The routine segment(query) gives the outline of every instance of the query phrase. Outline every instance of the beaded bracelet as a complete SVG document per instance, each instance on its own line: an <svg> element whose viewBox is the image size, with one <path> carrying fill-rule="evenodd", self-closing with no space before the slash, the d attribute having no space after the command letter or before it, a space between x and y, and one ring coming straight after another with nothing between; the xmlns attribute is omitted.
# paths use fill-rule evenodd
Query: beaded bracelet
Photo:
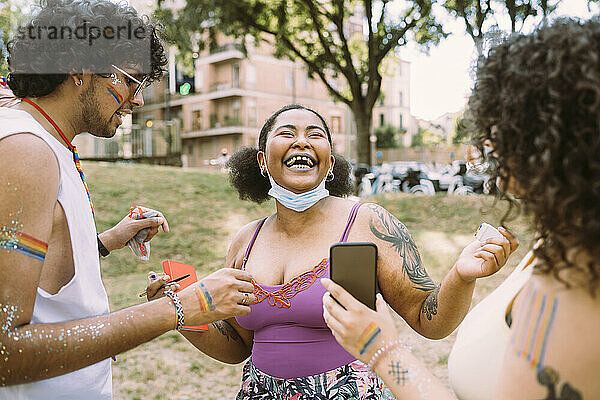
<svg viewBox="0 0 600 400"><path fill-rule="evenodd" d="M171 290L167 290L163 293L172 300L175 307L176 315L176 325L175 329L180 330L184 327L184 314L183 307L179 298L177 294Z"/></svg>
<svg viewBox="0 0 600 400"><path fill-rule="evenodd" d="M380 357L385 353L389 351L392 351L401 346L407 348L407 347L401 339L397 339L387 344L384 343L373 355L367 365L370 370L373 371Z"/></svg>

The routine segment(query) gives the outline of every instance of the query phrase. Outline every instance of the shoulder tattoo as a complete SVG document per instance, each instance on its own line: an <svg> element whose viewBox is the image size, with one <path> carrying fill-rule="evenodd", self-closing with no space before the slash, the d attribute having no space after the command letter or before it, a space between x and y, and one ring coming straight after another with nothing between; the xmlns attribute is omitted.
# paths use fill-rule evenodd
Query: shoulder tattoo
<svg viewBox="0 0 600 400"><path fill-rule="evenodd" d="M407 276L412 283L414 288L423 291L434 291L437 287L423 266L417 246L407 228L396 218L390 213L378 205L372 204L366 204L375 213L370 220L370 230L375 237L387 243L397 252L400 257L402 270Z"/></svg>
<svg viewBox="0 0 600 400"><path fill-rule="evenodd" d="M547 389L547 396L542 400L582 400L583 398L580 392L574 388L567 382L563 383L559 391L559 375L557 371L550 367L545 367L538 370L537 377L538 382Z"/></svg>

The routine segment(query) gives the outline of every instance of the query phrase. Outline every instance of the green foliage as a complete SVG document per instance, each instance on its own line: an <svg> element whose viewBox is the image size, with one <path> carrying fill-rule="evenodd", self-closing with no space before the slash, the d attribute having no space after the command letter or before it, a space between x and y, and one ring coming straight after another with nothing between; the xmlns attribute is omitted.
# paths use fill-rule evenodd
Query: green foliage
<svg viewBox="0 0 600 400"><path fill-rule="evenodd" d="M411 147L421 147L434 146L443 142L443 138L428 130L419 126L417 134L413 136Z"/></svg>
<svg viewBox="0 0 600 400"><path fill-rule="evenodd" d="M382 149L389 148L396 148L400 146L397 140L397 135L399 134L399 130L395 127L391 125L387 124L380 127L375 128L375 134L377 138L377 147Z"/></svg>
<svg viewBox="0 0 600 400"><path fill-rule="evenodd" d="M202 49L207 45L212 49L218 47L217 31L234 38L246 48L248 38L253 38L257 45L263 41L270 42L276 57L303 61L310 77L318 77L326 87L334 100L347 104L353 111L359 128L370 125L372 110L380 94L382 76L380 72L381 64L390 52L412 40L425 47L439 42L446 34L432 14L433 0L407 0L400 15L391 15L387 6L388 2L325 0L290 1L252 0L224 1L206 0L188 0L182 9L175 11L162 7L165 0L158 0L159 8L155 15L167 27L167 37L176 44L181 52L189 54ZM359 129L358 144L358 162L370 162L368 129ZM368 34L363 36L363 23L367 20ZM332 84L332 79L341 79L345 84Z"/></svg>
<svg viewBox="0 0 600 400"><path fill-rule="evenodd" d="M456 145L461 144L467 144L470 138L474 131L474 127L472 121L465 117L466 116L462 116L457 119L455 125L455 130L454 134L452 138L452 143Z"/></svg>
<svg viewBox="0 0 600 400"><path fill-rule="evenodd" d="M8 65L6 58L8 55L6 47L8 41L15 33L17 29L24 21L24 16L21 11L22 4L18 4L18 1L12 0L0 0L0 76L5 76L9 73Z"/></svg>

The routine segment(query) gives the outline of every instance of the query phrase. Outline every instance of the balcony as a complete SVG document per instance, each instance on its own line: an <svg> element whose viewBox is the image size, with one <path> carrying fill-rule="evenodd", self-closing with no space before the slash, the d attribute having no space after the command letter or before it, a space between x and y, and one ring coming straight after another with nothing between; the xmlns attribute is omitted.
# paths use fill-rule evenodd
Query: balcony
<svg viewBox="0 0 600 400"><path fill-rule="evenodd" d="M231 43L216 47L215 49L211 49L210 54L207 56L201 57L196 60L197 65L217 63L230 60L240 60L246 57L241 50L242 46L238 44Z"/></svg>
<svg viewBox="0 0 600 400"><path fill-rule="evenodd" d="M255 132L256 128L251 128L244 126L239 117L229 115L225 115L220 117L215 114L210 114L209 119L210 129L188 131L181 134L181 138L190 138L236 134L251 132Z"/></svg>

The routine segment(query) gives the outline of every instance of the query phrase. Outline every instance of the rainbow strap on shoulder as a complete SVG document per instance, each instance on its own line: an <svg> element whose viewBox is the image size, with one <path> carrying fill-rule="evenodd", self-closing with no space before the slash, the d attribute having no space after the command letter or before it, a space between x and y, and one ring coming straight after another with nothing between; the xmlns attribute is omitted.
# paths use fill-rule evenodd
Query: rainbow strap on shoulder
<svg viewBox="0 0 600 400"><path fill-rule="evenodd" d="M10 251L15 251L22 254L40 261L44 262L48 246L46 243L24 233L13 230L7 227L0 227L0 249L4 249Z"/></svg>

